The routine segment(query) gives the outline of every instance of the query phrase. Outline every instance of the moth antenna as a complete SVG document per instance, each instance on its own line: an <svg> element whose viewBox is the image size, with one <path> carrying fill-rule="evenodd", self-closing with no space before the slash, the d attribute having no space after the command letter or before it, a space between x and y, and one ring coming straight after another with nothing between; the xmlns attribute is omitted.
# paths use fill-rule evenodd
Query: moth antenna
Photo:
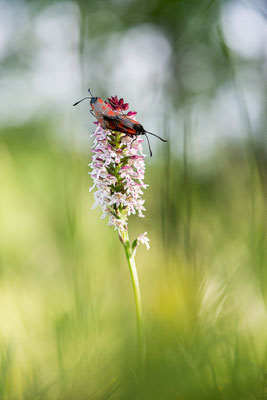
<svg viewBox="0 0 267 400"><path fill-rule="evenodd" d="M73 106L75 106L81 102L82 101L86 99L90 99L92 98L88 96L84 98L73 104Z"/></svg>
<svg viewBox="0 0 267 400"><path fill-rule="evenodd" d="M150 154L150 157L152 157L152 152L150 144L149 139L145 131L145 136L147 140Z"/></svg>
<svg viewBox="0 0 267 400"><path fill-rule="evenodd" d="M150 134L156 137L162 141L165 142L169 142L165 139L164 139L157 135L148 131L145 131L145 132Z"/></svg>
<svg viewBox="0 0 267 400"><path fill-rule="evenodd" d="M90 88L89 87L88 91L92 98L93 97L94 97L92 93Z"/></svg>

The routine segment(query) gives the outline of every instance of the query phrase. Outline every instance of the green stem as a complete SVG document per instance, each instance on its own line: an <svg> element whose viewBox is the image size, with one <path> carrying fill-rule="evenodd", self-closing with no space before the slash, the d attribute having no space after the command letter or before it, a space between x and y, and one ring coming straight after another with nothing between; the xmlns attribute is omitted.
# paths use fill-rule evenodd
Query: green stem
<svg viewBox="0 0 267 400"><path fill-rule="evenodd" d="M137 325L138 337L138 348L139 360L142 366L144 365L145 355L145 344L143 327L142 312L141 294L137 270L134 255L129 240L128 231L126 234L124 231L123 238L122 243L123 243L129 268L134 294L136 310Z"/></svg>

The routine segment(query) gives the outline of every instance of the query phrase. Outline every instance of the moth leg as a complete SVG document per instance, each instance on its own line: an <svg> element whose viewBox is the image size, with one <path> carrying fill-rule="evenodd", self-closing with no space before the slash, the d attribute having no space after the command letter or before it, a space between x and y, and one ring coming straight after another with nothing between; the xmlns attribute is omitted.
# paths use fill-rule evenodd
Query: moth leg
<svg viewBox="0 0 267 400"><path fill-rule="evenodd" d="M132 148L133 142L137 139L137 135L135 135L134 139L132 139L130 147ZM127 136L131 138L132 138L133 135L131 134L127 134L129 133L124 132L125 136Z"/></svg>
<svg viewBox="0 0 267 400"><path fill-rule="evenodd" d="M90 113L96 118L95 114L94 114L93 110L90 110Z"/></svg>
<svg viewBox="0 0 267 400"><path fill-rule="evenodd" d="M126 135L124 136L129 136L127 137L132 138L133 135L131 134L126 133L128 132L122 132ZM131 145L132 148L132 144L136 139L136 137L132 140Z"/></svg>
<svg viewBox="0 0 267 400"><path fill-rule="evenodd" d="M133 142L137 139L137 135L135 135L135 136L131 143L131 147L132 149Z"/></svg>

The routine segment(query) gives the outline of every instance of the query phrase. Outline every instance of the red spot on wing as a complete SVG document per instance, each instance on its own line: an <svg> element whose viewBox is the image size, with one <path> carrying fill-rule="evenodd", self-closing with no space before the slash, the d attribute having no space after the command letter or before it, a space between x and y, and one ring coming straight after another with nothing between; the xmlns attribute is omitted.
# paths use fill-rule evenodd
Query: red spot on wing
<svg viewBox="0 0 267 400"><path fill-rule="evenodd" d="M142 125L137 121L134 120L134 119L127 117L129 116L124 115L120 115L120 119L123 119L129 122L131 122L136 125Z"/></svg>
<svg viewBox="0 0 267 400"><path fill-rule="evenodd" d="M128 133L126 134L130 134L135 135L136 134L136 130L130 128L126 128L126 130L124 130Z"/></svg>
<svg viewBox="0 0 267 400"><path fill-rule="evenodd" d="M100 115L97 119L98 119L98 121L102 127L103 129L103 119Z"/></svg>
<svg viewBox="0 0 267 400"><path fill-rule="evenodd" d="M136 132L133 128L125 126L123 123L120 123L119 126L120 131L128 134L136 134Z"/></svg>
<svg viewBox="0 0 267 400"><path fill-rule="evenodd" d="M106 112L106 115L110 116L114 116L115 114L111 109L107 109L109 110Z"/></svg>
<svg viewBox="0 0 267 400"><path fill-rule="evenodd" d="M124 117L126 118L130 121L136 125L142 125L140 123L128 117Z"/></svg>

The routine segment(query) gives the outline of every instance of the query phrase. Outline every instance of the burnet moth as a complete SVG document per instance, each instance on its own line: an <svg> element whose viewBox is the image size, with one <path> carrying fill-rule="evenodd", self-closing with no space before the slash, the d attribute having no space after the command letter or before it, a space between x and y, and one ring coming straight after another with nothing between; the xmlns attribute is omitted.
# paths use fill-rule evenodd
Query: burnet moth
<svg viewBox="0 0 267 400"><path fill-rule="evenodd" d="M119 112L114 110L105 102L99 97L94 97L92 94L90 89L87 89L90 95L76 102L73 106L75 106L85 99L90 99L91 110L90 111L100 124L102 128L123 133L128 136L133 137L135 141L138 135L145 135L147 140L150 153L150 156L152 156L152 152L149 140L147 134L153 135L162 141L167 142L168 141L155 134L144 129L144 128L140 123L129 117Z"/></svg>

